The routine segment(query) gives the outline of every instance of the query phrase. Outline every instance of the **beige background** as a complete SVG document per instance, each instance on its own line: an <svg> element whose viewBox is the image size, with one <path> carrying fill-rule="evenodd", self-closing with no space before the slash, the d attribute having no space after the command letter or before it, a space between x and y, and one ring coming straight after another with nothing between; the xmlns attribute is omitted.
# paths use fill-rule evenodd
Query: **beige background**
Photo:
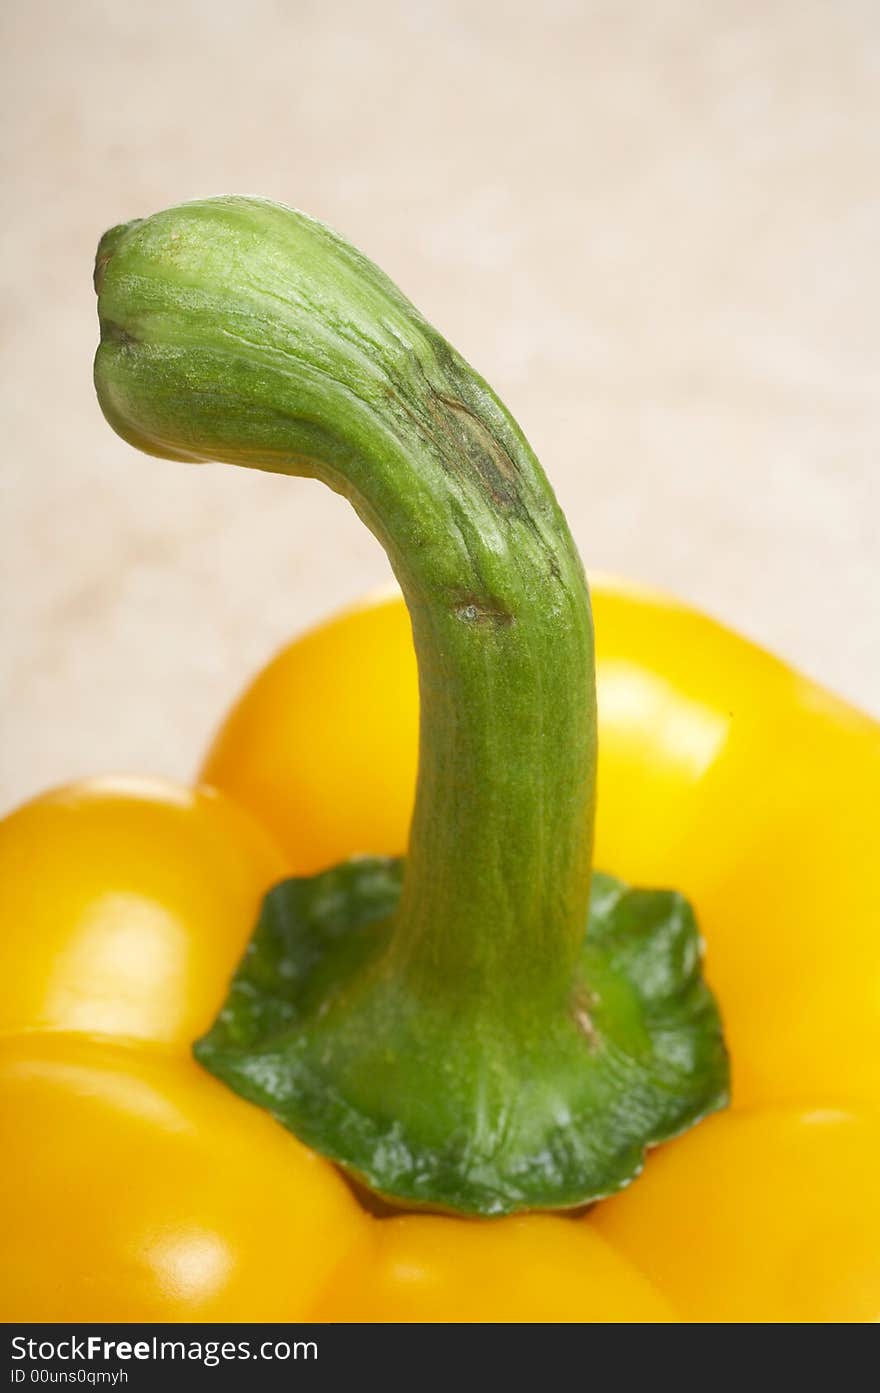
<svg viewBox="0 0 880 1393"><path fill-rule="evenodd" d="M520 419L554 480L588 564L669 588L751 634L864 706L880 712L878 485L880 329L880 10L875 0L471 0L382 0L378 3L241 0L7 0L3 8L3 145L7 199L1 226L3 291L2 805L71 776L120 768L187 776L219 715L246 675L292 632L387 577L383 554L341 503L317 485L147 460L127 449L102 423L89 382L96 327L90 277L94 245L106 226L193 196L230 191L264 192L329 220L374 257L496 386Z"/></svg>

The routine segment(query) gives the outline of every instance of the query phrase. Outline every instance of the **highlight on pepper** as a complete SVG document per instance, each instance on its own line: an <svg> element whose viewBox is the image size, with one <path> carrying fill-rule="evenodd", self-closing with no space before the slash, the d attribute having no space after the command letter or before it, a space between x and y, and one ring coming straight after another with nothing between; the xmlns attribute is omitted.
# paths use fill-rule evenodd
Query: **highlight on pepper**
<svg viewBox="0 0 880 1393"><path fill-rule="evenodd" d="M3 1243L13 1316L20 1319L261 1320L868 1320L880 1318L880 1199L874 1177L880 1134L880 726L709 619L662 597L599 582L590 601L578 553L551 488L522 432L490 389L375 266L318 221L258 198L217 198L179 206L105 234L94 270L101 330L94 377L103 414L121 436L147 454L317 478L347 499L385 548L402 594L356 607L292 644L248 687L213 740L193 788L106 779L43 795L0 824L0 874L8 895L0 994L0 1085L16 1120L10 1148L15 1205Z"/></svg>

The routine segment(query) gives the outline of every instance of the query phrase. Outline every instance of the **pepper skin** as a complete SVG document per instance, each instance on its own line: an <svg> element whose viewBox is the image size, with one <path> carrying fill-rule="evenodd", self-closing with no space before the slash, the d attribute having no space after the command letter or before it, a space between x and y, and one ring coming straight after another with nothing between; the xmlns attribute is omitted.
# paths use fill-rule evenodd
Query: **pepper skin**
<svg viewBox="0 0 880 1393"><path fill-rule="evenodd" d="M880 1206L875 1177L880 1138L880 934L880 859L872 800L880 781L880 728L705 616L656 596L594 581L600 725L598 859L617 873L646 883L673 877L696 902L734 1061L734 1108L653 1152L639 1181L583 1216L468 1221L440 1216L377 1217L362 1207L332 1166L190 1062L187 1042L215 1014L265 888L282 874L310 871L354 852L402 850L414 780L417 697L412 643L402 602L381 600L345 613L288 647L245 693L213 743L194 793L148 782L97 781L29 803L0 825L0 881L4 888L2 1084L8 1209L2 1232L6 1319L620 1320L841 1321L880 1318ZM374 788L386 788L385 820L377 825Z"/></svg>

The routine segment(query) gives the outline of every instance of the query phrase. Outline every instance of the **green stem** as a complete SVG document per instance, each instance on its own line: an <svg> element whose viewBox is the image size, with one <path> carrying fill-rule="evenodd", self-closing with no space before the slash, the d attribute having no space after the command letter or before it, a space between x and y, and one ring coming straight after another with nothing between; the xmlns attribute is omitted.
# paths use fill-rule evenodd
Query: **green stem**
<svg viewBox="0 0 880 1393"><path fill-rule="evenodd" d="M286 473L316 475L347 497L386 549L410 610L419 668L421 708L419 778L402 898L395 920L394 960L421 990L473 998L474 1009L511 1010L543 993L560 1006L569 992L587 913L595 774L595 712L591 622L583 569L551 488L519 429L489 389L378 273L318 223L258 201L226 199L194 204L108 234L100 250L102 343L96 362L97 389L109 420L126 438L154 453L227 460Z"/></svg>
<svg viewBox="0 0 880 1393"><path fill-rule="evenodd" d="M697 932L678 898L639 905L602 879L593 904L594 937L584 944L589 899L596 742L592 629L583 570L553 492L519 429L491 391L378 270L327 228L295 212L255 199L227 198L189 204L109 232L100 245L96 270L101 334L94 377L103 410L117 432L147 453L187 460L217 460L320 479L349 500L385 547L410 609L419 668L421 715L418 789L402 888L395 865L363 861L272 892L221 1017L195 1051L210 1069L386 1195L474 1212L577 1204L620 1185L637 1170L645 1144L678 1129L721 1098L725 1067L713 1004L696 977Z"/></svg>

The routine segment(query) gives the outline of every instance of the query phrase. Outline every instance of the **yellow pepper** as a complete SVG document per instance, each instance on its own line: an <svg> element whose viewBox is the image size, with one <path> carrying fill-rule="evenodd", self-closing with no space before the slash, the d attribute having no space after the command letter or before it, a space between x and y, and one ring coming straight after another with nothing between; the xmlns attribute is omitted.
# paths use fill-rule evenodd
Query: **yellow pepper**
<svg viewBox="0 0 880 1393"><path fill-rule="evenodd" d="M643 590L594 579L591 589L596 627L599 728L597 863L635 884L674 882L693 900L707 945L708 976L721 1006L733 1065L733 1109L650 1155L643 1176L619 1197L603 1201L578 1223L600 1233L660 1290L681 1318L716 1320L868 1320L880 1317L880 1191L875 1180L880 1138L880 841L876 803L880 782L880 726L756 647L695 610ZM416 770L417 674L405 606L397 599L354 609L284 650L248 690L223 725L200 774L264 819L300 875L341 859L362 847L393 853L405 845ZM446 1287L424 1257L424 1283L441 1285L446 1319L489 1309L476 1294L489 1277L452 1294L456 1264L450 1259ZM344 1310L376 1314L387 1293L367 1266ZM379 821L371 792L384 773L386 796ZM430 1308L413 1304L388 1308L426 1319ZM638 1319L631 1304L618 1302L619 1318ZM561 1312L563 1291L548 1287ZM436 1231L446 1220L422 1220ZM585 1296L579 1320L596 1296ZM469 1256L458 1275L474 1270Z"/></svg>
<svg viewBox="0 0 880 1393"><path fill-rule="evenodd" d="M405 1169L396 1192L364 1164L361 1134L347 1156L331 1128L324 1134L285 1076L307 1011L279 988L271 947L304 894L306 925L331 924L362 895L397 903L396 862L354 862L340 875L324 868L363 854L398 857L428 824L410 824L416 785L419 696L410 619L400 598L365 603L291 645L254 681L219 732L192 790L147 782L99 780L37 798L0 824L0 883L4 888L0 1022L7 1198L2 1251L6 1319L285 1320L868 1320L880 1318L880 1203L875 1178L880 1138L880 854L880 727L753 646L688 608L620 585L593 585L599 727L595 863L627 884L677 886L695 907L732 1062L732 1107L648 1154L644 1173L620 1193L577 1209L574 1184L587 1200L620 1188L638 1167L642 1148L599 1071L611 1056L648 1109L657 1092L626 1059L665 1061L667 1081L683 1051L681 1127L724 1101L713 1002L695 974L697 942L679 897L628 895L616 881L594 879L592 993L570 999L585 1066L602 1085L586 1134L606 1146L599 1161L571 1144L579 1170L535 1167L521 1183L497 1142L476 1169L425 1150L441 1208L504 1218L376 1210L327 1158L411 1206L426 1199ZM188 255L233 261L225 232L253 258L253 229L268 237L276 273L280 211L243 200L194 205L115 233L98 256L101 276L117 256L114 309L134 284L145 308L124 321L105 311L102 403L118 429L155 452L252 460L218 434L196 449L203 398L179 395L212 358L198 339L202 284ZM427 1121L412 1104L411 1056L387 1043L375 1090L319 1035L342 1070L345 1095L364 1114L398 1104L414 1148L452 1104L429 1097ZM450 669L476 702L511 627L500 572L490 596L463 587L453 616L481 656L477 681ZM477 1012L496 981L468 940L455 940L449 984L466 1035L472 1010L483 1049L509 1038ZM543 740L559 725L576 766L592 770L589 705L560 689ZM553 872L579 886L592 809L576 779L567 790L584 830L560 816L556 832L575 850ZM170 264L185 288L186 321L157 309L149 274ZM498 716L516 755L540 770L512 694ZM613 955L622 923L630 924L640 1018ZM441 1018L465 1108L468 1057L456 1055L455 1010ZM522 1079L559 1063L542 1034L533 1039ZM422 797L426 723L439 720L422 650ZM251 449L261 421L253 397L237 419ZM669 1111L644 1127L649 1146L674 1130ZM531 967L551 1044L555 1008ZM162 394L156 361L174 366L177 397ZM486 751L478 771L500 779L506 763ZM190 1057L194 1039L207 1066L253 1102L244 1101ZM499 999L522 1031L530 1019L499 989ZM399 563L412 610L420 576ZM316 432L316 397L297 428ZM491 800L462 813L498 818ZM493 507L510 481L492 473ZM423 963L416 996L432 1005ZM524 587L515 617L526 615L533 591ZM340 1017L332 990L321 1013ZM293 943L314 952L299 924ZM511 1213L570 1207L571 1214Z"/></svg>

